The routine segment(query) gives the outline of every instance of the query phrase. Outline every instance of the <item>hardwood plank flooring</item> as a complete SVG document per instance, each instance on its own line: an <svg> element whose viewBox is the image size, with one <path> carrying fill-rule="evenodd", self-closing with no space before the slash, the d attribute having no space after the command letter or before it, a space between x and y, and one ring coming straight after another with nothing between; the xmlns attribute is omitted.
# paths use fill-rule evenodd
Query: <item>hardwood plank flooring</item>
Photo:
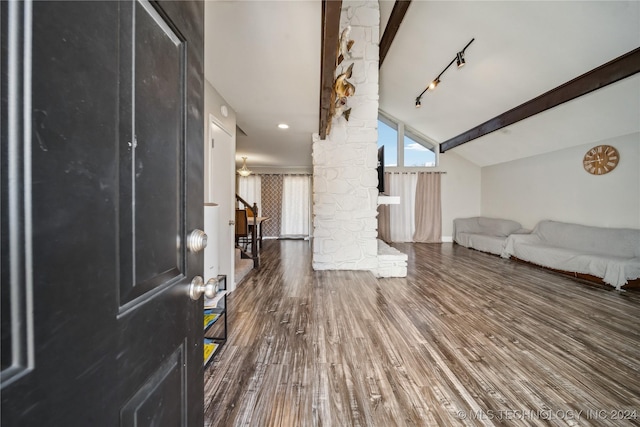
<svg viewBox="0 0 640 427"><path fill-rule="evenodd" d="M477 425L556 426L640 426L640 294L586 285L557 274L450 244L394 244L409 256L409 276L401 279L375 279L369 272L311 270L311 246L305 241L266 241L260 270L252 272L228 299L230 338L205 373L205 426L473 426Z"/></svg>

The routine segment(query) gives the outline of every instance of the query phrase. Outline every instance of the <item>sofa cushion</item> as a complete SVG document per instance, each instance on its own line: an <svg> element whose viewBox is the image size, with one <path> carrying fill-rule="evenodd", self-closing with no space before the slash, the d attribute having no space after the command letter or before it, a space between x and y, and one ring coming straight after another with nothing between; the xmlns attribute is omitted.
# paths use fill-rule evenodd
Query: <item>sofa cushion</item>
<svg viewBox="0 0 640 427"><path fill-rule="evenodd" d="M502 254L504 247L505 237L473 233L458 233L459 240L458 243L463 246L473 248L482 251L492 253L498 255Z"/></svg>
<svg viewBox="0 0 640 427"><path fill-rule="evenodd" d="M505 219L490 218L484 217L472 217L470 218L456 218L453 223L454 241L463 246L498 255L503 253L505 239L512 233L522 231L521 225L517 222Z"/></svg>
<svg viewBox="0 0 640 427"><path fill-rule="evenodd" d="M496 236L506 237L516 231L521 229L521 224L515 221L504 219L491 218L483 217L478 217L478 223L480 227L479 231L483 234L486 234Z"/></svg>
<svg viewBox="0 0 640 427"><path fill-rule="evenodd" d="M457 237L458 233L471 233L505 237L518 230L521 230L521 225L517 222L505 219L490 218L484 217L473 217L469 218L458 218L454 219L454 237L457 242Z"/></svg>
<svg viewBox="0 0 640 427"><path fill-rule="evenodd" d="M583 251L598 254L605 254L614 256L631 258L640 257L640 230L632 229L594 227L546 220L540 222L533 231L541 240L544 244Z"/></svg>
<svg viewBox="0 0 640 427"><path fill-rule="evenodd" d="M604 282L619 289L628 279L640 278L640 258L633 258L617 256L609 254L596 254L592 252L560 247L541 243L530 243L521 241L513 246L513 255L518 258L538 265L563 271L580 273L602 278Z"/></svg>

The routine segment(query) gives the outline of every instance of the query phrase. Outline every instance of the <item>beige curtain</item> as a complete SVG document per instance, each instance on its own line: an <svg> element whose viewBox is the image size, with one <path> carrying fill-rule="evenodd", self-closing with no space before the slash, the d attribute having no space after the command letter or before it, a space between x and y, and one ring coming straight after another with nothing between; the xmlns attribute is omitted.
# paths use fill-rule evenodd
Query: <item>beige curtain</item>
<svg viewBox="0 0 640 427"><path fill-rule="evenodd" d="M415 222L416 228L413 238L414 242L432 243L441 242L442 227L441 202L441 173L421 172L418 177L416 193L415 214Z"/></svg>
<svg viewBox="0 0 640 427"><path fill-rule="evenodd" d="M391 241L390 222L390 206L386 204L382 205L378 205L378 238L388 243L392 242ZM384 179L385 183L384 184L385 191L389 191L390 186L389 179L389 173L384 173Z"/></svg>

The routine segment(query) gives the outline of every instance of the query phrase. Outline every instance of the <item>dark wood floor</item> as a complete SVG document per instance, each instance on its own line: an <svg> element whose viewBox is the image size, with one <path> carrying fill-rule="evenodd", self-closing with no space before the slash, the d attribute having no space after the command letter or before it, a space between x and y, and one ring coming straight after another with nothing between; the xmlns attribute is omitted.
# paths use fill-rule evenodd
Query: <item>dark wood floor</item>
<svg viewBox="0 0 640 427"><path fill-rule="evenodd" d="M207 426L446 426L479 425L608 426L640 425L640 292L622 292L586 285L544 270L449 244L394 244L409 256L409 277L402 279L375 279L370 273L345 271L315 272L310 268L311 249L307 241L267 241L260 270L251 274L228 299L230 333L228 342L205 373L205 417Z"/></svg>

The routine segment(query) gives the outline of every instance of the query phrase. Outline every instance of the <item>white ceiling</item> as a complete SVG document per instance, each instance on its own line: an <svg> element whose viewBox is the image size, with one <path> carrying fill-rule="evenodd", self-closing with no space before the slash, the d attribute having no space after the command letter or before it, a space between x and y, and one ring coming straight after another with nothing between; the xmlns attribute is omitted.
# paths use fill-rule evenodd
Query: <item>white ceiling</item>
<svg viewBox="0 0 640 427"><path fill-rule="evenodd" d="M442 142L629 51L640 46L640 1L551 1L443 2L413 0L381 69L380 80L380 108L435 141ZM248 135L238 137L238 156L247 155L250 166L310 166L311 134L318 131L319 101L321 1L223 1L207 2L205 8L206 35L205 76L237 112L238 124ZM635 76L453 149L456 153L481 166L493 164L640 131L640 76ZM467 65L459 70L453 65L443 76L437 90L425 93L420 110L414 107L414 99L472 37L476 39L466 52ZM393 1L381 1L381 23L386 26ZM280 122L287 122L292 128L283 132L275 127Z"/></svg>
<svg viewBox="0 0 640 427"><path fill-rule="evenodd" d="M485 166L545 153L584 144L598 142L640 131L640 75L636 75L585 96L573 100L458 147L451 150L481 166ZM640 133L637 139L640 143Z"/></svg>
<svg viewBox="0 0 640 427"><path fill-rule="evenodd" d="M236 158L239 163L242 156L247 156L249 168L260 166L271 167L276 166L303 167L311 165L311 135L318 132L319 124L321 25L321 1L205 1L205 77L237 113L237 124L247 135L238 134ZM291 127L286 130L277 129L279 123L286 123Z"/></svg>

